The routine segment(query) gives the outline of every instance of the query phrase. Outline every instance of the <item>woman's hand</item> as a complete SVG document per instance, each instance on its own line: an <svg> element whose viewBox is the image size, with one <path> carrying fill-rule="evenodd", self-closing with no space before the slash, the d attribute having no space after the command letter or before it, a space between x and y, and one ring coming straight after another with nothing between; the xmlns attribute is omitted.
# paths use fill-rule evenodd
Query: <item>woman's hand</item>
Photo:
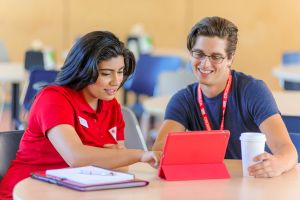
<svg viewBox="0 0 300 200"><path fill-rule="evenodd" d="M160 151L148 151L150 152L145 152L142 156L140 161L143 162L150 164L152 167L157 168L159 167L160 160L162 155L162 152Z"/></svg>
<svg viewBox="0 0 300 200"><path fill-rule="evenodd" d="M253 176L257 178L269 178L281 175L284 171L284 165L278 156L269 154L270 153L265 152L255 157L253 160L259 163L257 163L253 165L248 168L249 174L251 176Z"/></svg>

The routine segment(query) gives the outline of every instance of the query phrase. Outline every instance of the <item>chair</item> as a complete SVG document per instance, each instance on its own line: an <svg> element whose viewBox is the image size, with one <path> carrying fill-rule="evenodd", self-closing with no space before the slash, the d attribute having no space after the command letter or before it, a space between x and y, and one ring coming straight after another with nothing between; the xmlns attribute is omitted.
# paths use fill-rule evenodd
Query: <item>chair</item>
<svg viewBox="0 0 300 200"><path fill-rule="evenodd" d="M125 123L125 146L130 149L141 149L145 151L147 151L147 148L142 132L137 120L134 114L130 109L126 107L122 107L122 112Z"/></svg>
<svg viewBox="0 0 300 200"><path fill-rule="evenodd" d="M296 148L298 155L298 163L300 163L300 133L289 133L291 139L293 143Z"/></svg>
<svg viewBox="0 0 300 200"><path fill-rule="evenodd" d="M58 71L52 70L34 69L36 70L31 71L29 77L29 81L25 96L23 103L23 107L24 107L27 112L30 108L34 97L42 87L54 81L57 75Z"/></svg>
<svg viewBox="0 0 300 200"><path fill-rule="evenodd" d="M0 135L0 159L1 163L0 168L0 180L2 179L6 172L12 160L14 160L16 155L17 149L18 151L20 141L24 132L24 130L18 130L20 131L15 131L1 132Z"/></svg>
<svg viewBox="0 0 300 200"><path fill-rule="evenodd" d="M151 96L155 95L155 88L157 84L158 78L160 73L166 71L173 71L177 70L181 67L183 63L181 57L171 56L161 56L141 55L137 63L136 70L131 81L123 86L125 90L134 92L136 96L136 100L132 107L133 110L139 119L143 113L143 109L139 99L139 95L144 95Z"/></svg>
<svg viewBox="0 0 300 200"><path fill-rule="evenodd" d="M282 118L287 128L289 133L299 133L300 135L300 116L293 116L283 115Z"/></svg>
<svg viewBox="0 0 300 200"><path fill-rule="evenodd" d="M288 130L290 137L296 148L298 153L298 163L300 163L300 116L287 116L283 115L282 118Z"/></svg>
<svg viewBox="0 0 300 200"><path fill-rule="evenodd" d="M25 69L31 71L35 69L45 69L44 58L43 52L42 51L28 50L27 50L25 54Z"/></svg>
<svg viewBox="0 0 300 200"><path fill-rule="evenodd" d="M292 65L300 65L300 52L284 52L282 56L282 64L284 67L288 67ZM284 89L287 90L300 90L300 83L297 83L288 81L284 81L283 84Z"/></svg>
<svg viewBox="0 0 300 200"><path fill-rule="evenodd" d="M29 75L29 81L27 81L27 86L24 87L26 91L25 95L23 94L21 99L23 99L23 108L25 112L24 115L23 120L16 120L15 123L16 129L21 130L25 128L23 127L26 127L27 122L26 116L31 107L33 101L36 94L45 86L53 82L54 82L55 79L57 75L58 71L52 70L34 69L36 70L31 71Z"/></svg>

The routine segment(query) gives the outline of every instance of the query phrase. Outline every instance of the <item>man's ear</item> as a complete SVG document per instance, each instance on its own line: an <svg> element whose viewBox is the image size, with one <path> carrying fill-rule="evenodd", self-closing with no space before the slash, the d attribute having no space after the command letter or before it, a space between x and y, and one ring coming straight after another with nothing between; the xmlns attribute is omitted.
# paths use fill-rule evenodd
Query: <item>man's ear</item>
<svg viewBox="0 0 300 200"><path fill-rule="evenodd" d="M230 57L232 58L228 59L228 66L227 64L228 68L231 68L232 62L233 64L235 54L233 52Z"/></svg>

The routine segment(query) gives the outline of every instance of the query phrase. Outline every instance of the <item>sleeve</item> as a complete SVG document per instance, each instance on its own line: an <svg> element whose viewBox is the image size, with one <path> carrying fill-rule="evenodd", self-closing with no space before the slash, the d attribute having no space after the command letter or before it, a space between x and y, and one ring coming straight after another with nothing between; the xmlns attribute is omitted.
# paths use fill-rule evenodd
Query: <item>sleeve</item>
<svg viewBox="0 0 300 200"><path fill-rule="evenodd" d="M253 80L246 86L245 93L245 100L248 112L249 112L252 118L258 127L265 119L266 119L275 114L280 112L279 111L276 102L271 92L267 86L263 81L259 80Z"/></svg>
<svg viewBox="0 0 300 200"><path fill-rule="evenodd" d="M188 110L188 103L185 99L184 90L181 90L172 97L169 102L166 108L165 115L165 120L173 120L181 124L186 128L190 127L189 126L188 123L188 115L189 117Z"/></svg>
<svg viewBox="0 0 300 200"><path fill-rule="evenodd" d="M116 137L117 141L120 140L125 140L124 132L125 126L124 118L123 117L120 104L116 102L117 104L116 114L117 118L117 135Z"/></svg>
<svg viewBox="0 0 300 200"><path fill-rule="evenodd" d="M60 124L68 124L72 126L74 126L74 112L75 112L71 104L64 94L52 89L48 90L46 89L39 94L35 100L31 110L30 112L35 114L32 116L35 120L41 132L45 133L46 134L48 130Z"/></svg>

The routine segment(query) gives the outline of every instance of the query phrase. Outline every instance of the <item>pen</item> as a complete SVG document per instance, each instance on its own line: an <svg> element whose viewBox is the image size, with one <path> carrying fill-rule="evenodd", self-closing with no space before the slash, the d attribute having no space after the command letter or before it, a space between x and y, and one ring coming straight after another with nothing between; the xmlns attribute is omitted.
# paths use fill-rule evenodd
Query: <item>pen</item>
<svg viewBox="0 0 300 200"><path fill-rule="evenodd" d="M114 174L113 172L109 171L105 172L107 171L100 171L102 172L97 171L87 170L81 170L80 169L79 174L92 175L107 176L113 176Z"/></svg>

